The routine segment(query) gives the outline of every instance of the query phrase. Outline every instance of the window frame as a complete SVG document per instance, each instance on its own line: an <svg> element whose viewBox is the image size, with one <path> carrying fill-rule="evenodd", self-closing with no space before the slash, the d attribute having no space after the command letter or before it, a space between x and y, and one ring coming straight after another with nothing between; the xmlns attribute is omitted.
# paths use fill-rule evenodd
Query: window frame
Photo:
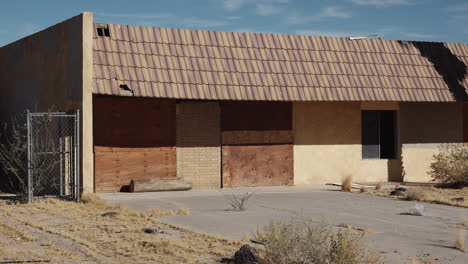
<svg viewBox="0 0 468 264"><path fill-rule="evenodd" d="M361 110L361 160L393 160L397 159L399 153L398 146L399 139L398 134L398 115L396 110ZM391 134L392 138L390 139L392 143L391 147L394 148L390 151L393 155L383 155L382 147L383 143L382 138L382 127L383 123L382 120L383 112L392 113L392 121L393 131ZM373 139L369 133L372 133L372 131L366 133L365 129L370 127L365 127L365 114L373 113L377 114L377 127L376 129L377 133L377 137ZM377 156L372 156L372 151L376 151L368 147L367 151L365 150L366 146L376 145L378 154ZM378 144L365 144L367 142L373 143L371 142L377 138ZM368 136L365 138L366 135Z"/></svg>

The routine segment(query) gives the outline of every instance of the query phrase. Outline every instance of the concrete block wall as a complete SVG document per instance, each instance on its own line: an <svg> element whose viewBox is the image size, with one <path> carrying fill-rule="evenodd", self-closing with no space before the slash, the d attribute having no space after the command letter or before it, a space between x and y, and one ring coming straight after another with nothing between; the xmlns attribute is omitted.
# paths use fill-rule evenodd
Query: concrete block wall
<svg viewBox="0 0 468 264"><path fill-rule="evenodd" d="M177 176L184 178L193 183L193 189L217 188L221 188L221 152L220 141L221 137L220 132L220 109L218 103L206 102L183 102L177 104L176 133L177 169Z"/></svg>

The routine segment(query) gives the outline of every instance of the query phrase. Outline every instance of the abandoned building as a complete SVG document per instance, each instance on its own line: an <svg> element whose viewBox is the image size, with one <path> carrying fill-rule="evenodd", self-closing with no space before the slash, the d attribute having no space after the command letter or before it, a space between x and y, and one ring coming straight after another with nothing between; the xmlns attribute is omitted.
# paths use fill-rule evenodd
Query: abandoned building
<svg viewBox="0 0 468 264"><path fill-rule="evenodd" d="M94 23L92 13L83 13L75 17L0 48L0 122L5 122L13 115L32 109L45 112L52 107L69 111L80 109L81 115L80 131L81 135L80 164L83 191L91 192L118 191L133 179L180 177L192 182L194 188L219 188L245 186L300 185L340 182L343 177L352 176L355 182L430 182L429 165L441 143L468 143L468 44L347 38L190 30Z"/></svg>

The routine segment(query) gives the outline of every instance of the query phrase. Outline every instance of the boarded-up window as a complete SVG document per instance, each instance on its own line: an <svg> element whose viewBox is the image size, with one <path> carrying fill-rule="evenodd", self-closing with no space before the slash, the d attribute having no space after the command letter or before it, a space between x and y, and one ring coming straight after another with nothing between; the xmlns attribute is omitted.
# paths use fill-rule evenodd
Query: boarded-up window
<svg viewBox="0 0 468 264"><path fill-rule="evenodd" d="M362 157L365 159L392 159L396 158L396 144L397 140L396 135L396 111L362 111Z"/></svg>
<svg viewBox="0 0 468 264"><path fill-rule="evenodd" d="M133 180L137 180L172 177L176 177L176 147L175 120L176 108L175 101L169 99L100 96L95 96L93 100L94 124L95 177L95 191L120 191Z"/></svg>
<svg viewBox="0 0 468 264"><path fill-rule="evenodd" d="M223 187L261 186L284 185L293 185L293 157L292 104L288 102L221 102L221 111L222 151L222 165Z"/></svg>

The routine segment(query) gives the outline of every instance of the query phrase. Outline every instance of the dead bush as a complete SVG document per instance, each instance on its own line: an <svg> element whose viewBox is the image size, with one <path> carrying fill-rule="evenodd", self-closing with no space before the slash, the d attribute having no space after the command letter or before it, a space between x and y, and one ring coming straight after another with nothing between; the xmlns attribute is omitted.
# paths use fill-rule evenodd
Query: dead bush
<svg viewBox="0 0 468 264"><path fill-rule="evenodd" d="M342 191L346 192L350 192L352 187L352 176L350 175L346 176L342 181L342 187L341 185Z"/></svg>
<svg viewBox="0 0 468 264"><path fill-rule="evenodd" d="M468 147L462 145L450 144L445 144L440 146L439 153L433 155L433 160L430 166L430 170L429 172L432 178L432 181L441 183L445 185L462 187L463 186L468 186Z"/></svg>
<svg viewBox="0 0 468 264"><path fill-rule="evenodd" d="M245 211L246 209L246 202L257 192L255 191L251 192L248 192L244 194L237 194L233 192L229 194L222 193L225 198L231 207L232 212L233 211Z"/></svg>
<svg viewBox="0 0 468 264"><path fill-rule="evenodd" d="M424 201L426 198L426 194L423 190L416 188L410 188L412 189L408 189L405 196L405 199L411 201Z"/></svg>
<svg viewBox="0 0 468 264"><path fill-rule="evenodd" d="M375 252L366 248L362 240L363 236L354 236L342 231L333 232L328 224L322 223L315 223L310 219L293 219L289 221L280 221L272 222L254 234L254 239L264 243L264 249L259 252L261 263L278 264L289 263L293 264L298 263L334 263L338 264L371 263L378 263L380 258Z"/></svg>
<svg viewBox="0 0 468 264"><path fill-rule="evenodd" d="M18 118L13 118L10 123L4 125L3 131L0 131L0 190L17 194L20 200L27 200L27 175L28 171L27 156L27 128L25 120Z"/></svg>

